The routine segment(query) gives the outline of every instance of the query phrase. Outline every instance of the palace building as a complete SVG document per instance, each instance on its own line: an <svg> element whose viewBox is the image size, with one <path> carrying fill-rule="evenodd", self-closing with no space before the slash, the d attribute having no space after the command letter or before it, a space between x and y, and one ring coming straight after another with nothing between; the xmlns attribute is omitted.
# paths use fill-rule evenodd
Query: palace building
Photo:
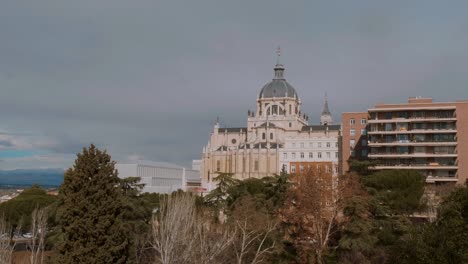
<svg viewBox="0 0 468 264"><path fill-rule="evenodd" d="M261 89L256 102L256 111L247 111L247 121L245 127L231 127L221 128L218 121L214 126L207 145L203 149L201 168L202 183L211 190L213 179L220 173L232 173L236 179L260 178L277 174L284 170L290 173L299 173L312 168L316 171L337 175L340 170L340 125L333 125L332 116L328 106L328 101L326 97L319 125L308 125L309 117L301 111L301 100L295 88L284 77L285 68L279 61L279 56L278 61L274 68L274 78Z"/></svg>

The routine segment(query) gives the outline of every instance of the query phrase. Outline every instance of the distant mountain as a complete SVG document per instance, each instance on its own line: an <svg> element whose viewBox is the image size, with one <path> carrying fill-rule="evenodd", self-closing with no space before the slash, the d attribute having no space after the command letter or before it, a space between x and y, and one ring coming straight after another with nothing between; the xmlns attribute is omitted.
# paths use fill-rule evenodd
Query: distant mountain
<svg viewBox="0 0 468 264"><path fill-rule="evenodd" d="M64 174L65 170L58 168L52 168L50 169L30 169L4 170L0 170L0 185L24 185L28 186L30 185L37 184L45 186L59 186L63 181Z"/></svg>

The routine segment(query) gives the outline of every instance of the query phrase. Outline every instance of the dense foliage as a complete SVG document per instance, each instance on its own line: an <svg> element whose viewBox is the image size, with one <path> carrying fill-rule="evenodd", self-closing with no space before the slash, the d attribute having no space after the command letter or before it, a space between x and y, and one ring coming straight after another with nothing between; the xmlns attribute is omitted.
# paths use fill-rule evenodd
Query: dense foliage
<svg viewBox="0 0 468 264"><path fill-rule="evenodd" d="M59 206L57 210L57 217L63 240L58 243L55 261L59 263L132 263L135 259L133 236L131 230L133 226L128 219L127 207L131 207L131 200L125 200L125 194L120 181L114 168L114 163L106 152L99 150L92 144L89 148L85 148L82 153L78 154L74 166L65 173L64 181L59 191Z"/></svg>
<svg viewBox="0 0 468 264"><path fill-rule="evenodd" d="M361 161L351 164L352 172L339 177L332 188L333 179L313 172L297 175L282 174L260 179L252 178L241 181L234 179L232 174L222 172L214 179L218 187L204 197L196 196L179 191L169 195L141 193L143 185L139 184L139 178L120 179L108 154L91 146L78 155L74 166L67 171L57 199L36 186L26 190L16 198L0 205L0 211L10 223L27 225L32 211L37 207L47 207L50 212L48 242L54 253L55 263L347 263L468 263L468 191L466 187L450 192L451 186L427 186L420 173L409 170L393 170L376 172L369 170L370 162ZM414 215L424 215L428 193L446 195L438 210L438 218L418 218Z"/></svg>
<svg viewBox="0 0 468 264"><path fill-rule="evenodd" d="M402 242L395 252L394 259L401 263L426 263L430 264L434 263L468 263L468 187L459 188L449 195L441 205L439 211L439 216L435 222L413 228L412 232L403 238Z"/></svg>
<svg viewBox="0 0 468 264"><path fill-rule="evenodd" d="M50 205L54 203L57 199L54 195L48 195L45 190L41 188L37 185L35 185L30 188L25 190L16 197L4 203L0 204L0 212L8 223L14 228L19 225L24 230L28 230L30 226L31 220L31 215L33 211L37 208L42 208Z"/></svg>

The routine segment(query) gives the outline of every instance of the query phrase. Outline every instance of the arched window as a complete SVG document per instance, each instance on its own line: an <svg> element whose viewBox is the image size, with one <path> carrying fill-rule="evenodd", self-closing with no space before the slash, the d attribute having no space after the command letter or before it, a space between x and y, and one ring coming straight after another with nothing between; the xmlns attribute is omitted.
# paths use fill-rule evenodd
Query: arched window
<svg viewBox="0 0 468 264"><path fill-rule="evenodd" d="M273 140L273 133L270 133L270 140Z"/></svg>
<svg viewBox="0 0 468 264"><path fill-rule="evenodd" d="M273 105L272 108L272 114L274 115L278 114L278 106L277 105Z"/></svg>
<svg viewBox="0 0 468 264"><path fill-rule="evenodd" d="M262 139L265 140L266 138L266 134L264 133L262 133Z"/></svg>
<svg viewBox="0 0 468 264"><path fill-rule="evenodd" d="M270 115L270 108L268 108L267 111L267 115Z"/></svg>
<svg viewBox="0 0 468 264"><path fill-rule="evenodd" d="M289 105L289 115L293 114L292 113L292 107L293 106Z"/></svg>

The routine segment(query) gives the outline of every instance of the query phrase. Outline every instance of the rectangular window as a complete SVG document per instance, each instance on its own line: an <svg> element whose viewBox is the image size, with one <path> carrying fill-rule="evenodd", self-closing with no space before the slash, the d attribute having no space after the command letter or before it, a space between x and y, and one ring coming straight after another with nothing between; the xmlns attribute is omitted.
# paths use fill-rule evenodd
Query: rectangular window
<svg viewBox="0 0 468 264"><path fill-rule="evenodd" d="M321 148L322 147L321 142L318 142L317 145L318 148Z"/></svg>
<svg viewBox="0 0 468 264"><path fill-rule="evenodd" d="M254 171L258 171L259 167L259 164L257 160L254 162Z"/></svg>
<svg viewBox="0 0 468 264"><path fill-rule="evenodd" d="M335 158L339 158L339 153L337 152L335 152Z"/></svg>
<svg viewBox="0 0 468 264"><path fill-rule="evenodd" d="M319 159L322 158L322 154L323 153L319 152L318 151L317 156Z"/></svg>
<svg viewBox="0 0 468 264"><path fill-rule="evenodd" d="M362 149L361 151L361 155L362 157L366 157L367 155L367 150L366 149Z"/></svg>
<svg viewBox="0 0 468 264"><path fill-rule="evenodd" d="M392 131L393 130L392 125L391 123L387 123L385 126L385 131Z"/></svg>
<svg viewBox="0 0 468 264"><path fill-rule="evenodd" d="M326 152L327 159L328 158L332 157L331 156L331 153L330 152Z"/></svg>
<svg viewBox="0 0 468 264"><path fill-rule="evenodd" d="M219 160L217 161L216 162L216 171L218 172L222 171L221 170L220 160Z"/></svg>
<svg viewBox="0 0 468 264"><path fill-rule="evenodd" d="M350 155L351 157L355 157L355 151L353 150L351 150Z"/></svg>
<svg viewBox="0 0 468 264"><path fill-rule="evenodd" d="M296 165L291 165L291 173L295 173L296 171Z"/></svg>
<svg viewBox="0 0 468 264"><path fill-rule="evenodd" d="M355 125L355 119L353 118L351 119L350 120L350 125Z"/></svg>
<svg viewBox="0 0 468 264"><path fill-rule="evenodd" d="M331 173L331 167L328 165L326 165L326 171L327 173Z"/></svg>
<svg viewBox="0 0 468 264"><path fill-rule="evenodd" d="M296 144L294 143L292 143L292 148L295 148L296 146Z"/></svg>
<svg viewBox="0 0 468 264"><path fill-rule="evenodd" d="M365 129L361 129L361 135L367 135L367 130Z"/></svg>
<svg viewBox="0 0 468 264"><path fill-rule="evenodd" d="M296 157L296 153L293 152L292 154L292 158L295 159Z"/></svg>
<svg viewBox="0 0 468 264"><path fill-rule="evenodd" d="M331 143L329 142L326 143L327 148L330 148L331 147Z"/></svg>
<svg viewBox="0 0 468 264"><path fill-rule="evenodd" d="M350 141L350 146L353 147L355 146L355 141L356 140L352 139Z"/></svg>
<svg viewBox="0 0 468 264"><path fill-rule="evenodd" d="M303 159L304 157L304 152L301 152L300 154L300 158Z"/></svg>
<svg viewBox="0 0 468 264"><path fill-rule="evenodd" d="M301 174L303 171L304 173L304 165L301 165L299 166Z"/></svg>
<svg viewBox="0 0 468 264"><path fill-rule="evenodd" d="M367 140L366 139L362 139L361 141L361 145L363 146L367 146Z"/></svg>
<svg viewBox="0 0 468 264"><path fill-rule="evenodd" d="M350 129L350 134L351 136L355 136L355 129Z"/></svg>
<svg viewBox="0 0 468 264"><path fill-rule="evenodd" d="M309 144L310 149L311 148L313 147L313 143L311 141Z"/></svg>
<svg viewBox="0 0 468 264"><path fill-rule="evenodd" d="M361 125L365 125L367 122L367 120L363 118L362 120L361 118Z"/></svg>
<svg viewBox="0 0 468 264"><path fill-rule="evenodd" d="M304 143L300 143L300 147L303 148L304 148Z"/></svg>
<svg viewBox="0 0 468 264"><path fill-rule="evenodd" d="M322 172L322 168L321 165L317 165L317 169L318 173L321 173Z"/></svg>
<svg viewBox="0 0 468 264"><path fill-rule="evenodd" d="M309 152L309 158L313 158L313 153L311 152Z"/></svg>
<svg viewBox="0 0 468 264"><path fill-rule="evenodd" d="M339 147L339 143L337 141L335 144L336 149L337 148Z"/></svg>
<svg viewBox="0 0 468 264"><path fill-rule="evenodd" d="M287 159L288 156L287 153L283 153L283 158L286 159Z"/></svg>

